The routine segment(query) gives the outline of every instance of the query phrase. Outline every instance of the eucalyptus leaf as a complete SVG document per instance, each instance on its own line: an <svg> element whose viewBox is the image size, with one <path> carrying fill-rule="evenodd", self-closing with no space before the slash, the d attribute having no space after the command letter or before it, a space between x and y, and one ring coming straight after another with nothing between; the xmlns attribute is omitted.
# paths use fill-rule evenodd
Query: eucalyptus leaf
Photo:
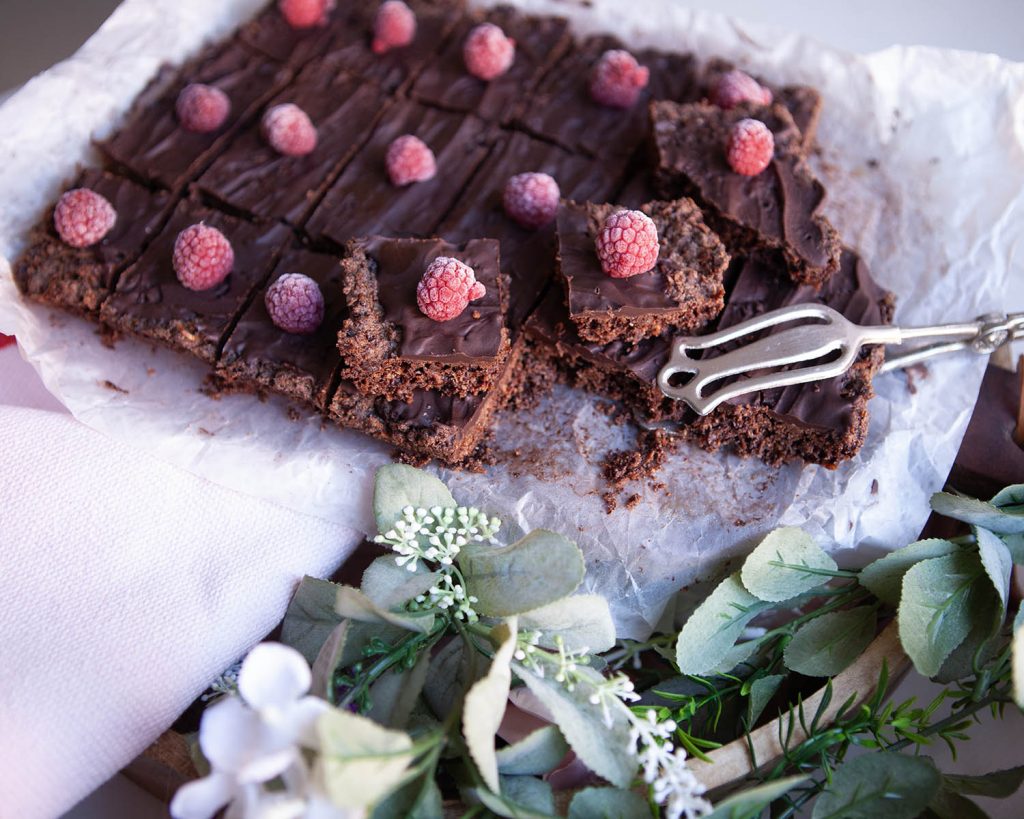
<svg viewBox="0 0 1024 819"><path fill-rule="evenodd" d="M375 478L373 504L373 511L379 532L384 534L402 515L402 510L407 507L430 509L434 507L449 508L457 505L452 495L443 482L425 471L402 464L388 464L378 469Z"/></svg>
<svg viewBox="0 0 1024 819"><path fill-rule="evenodd" d="M1024 607L1022 607L1015 618L1012 642L1012 671L1013 697L1018 707L1024 710Z"/></svg>
<svg viewBox="0 0 1024 819"><path fill-rule="evenodd" d="M500 792L507 800L542 814L554 815L555 811L554 799L551 785L541 779L530 776L509 776L501 775L500 780Z"/></svg>
<svg viewBox="0 0 1024 819"><path fill-rule="evenodd" d="M744 587L739 574L733 574L720 583L707 599L702 602L685 623L678 637L676 645L676 663L680 673L698 675L712 671L725 659L748 623L758 614L770 608L770 604L756 598Z"/></svg>
<svg viewBox="0 0 1024 819"><path fill-rule="evenodd" d="M874 606L862 606L851 609L830 612L811 620L798 629L784 651L784 660L786 667L795 672L809 676L830 677L838 674L859 657L872 641L876 632L877 617Z"/></svg>
<svg viewBox="0 0 1024 819"><path fill-rule="evenodd" d="M371 687L369 691L371 706L368 716L376 722L389 728L406 729L413 710L425 684L431 661L430 651L423 651L411 669L391 669L379 678Z"/></svg>
<svg viewBox="0 0 1024 819"><path fill-rule="evenodd" d="M573 798L569 806L568 819L651 819L651 810L649 804L640 794L632 791L607 787L591 787L578 792Z"/></svg>
<svg viewBox="0 0 1024 819"><path fill-rule="evenodd" d="M809 777L797 775L773 781L746 789L718 803L713 812L707 815L705 819L757 819L770 804L783 796L795 787L807 781Z"/></svg>
<svg viewBox="0 0 1024 819"><path fill-rule="evenodd" d="M439 577L441 573L428 571L421 562L417 562L415 571L410 572L407 567L397 565L394 555L380 557L373 561L363 574L360 589L372 602L384 609L393 610L420 595L424 594L432 587Z"/></svg>
<svg viewBox="0 0 1024 819"><path fill-rule="evenodd" d="M429 773L425 776L418 778L394 792L376 806L371 815L371 819L442 819L444 811L442 794L433 775Z"/></svg>
<svg viewBox="0 0 1024 819"><path fill-rule="evenodd" d="M993 595L977 555L965 551L921 561L906 572L903 582L903 590L898 611L899 636L904 649L921 675L933 677L953 650L963 642L970 632L980 606L984 606L984 592Z"/></svg>
<svg viewBox="0 0 1024 819"><path fill-rule="evenodd" d="M463 640L453 640L446 645L433 657L424 690L424 698L433 713L440 719L444 719L462 700L466 691L486 670L484 658L475 651L467 651Z"/></svg>
<svg viewBox="0 0 1024 819"><path fill-rule="evenodd" d="M541 631L540 644L549 648L554 646L555 634L561 637L567 650L574 651L587 650L592 653L607 651L615 645L615 627L607 601L602 595L580 594L563 598L540 608L523 613L520 619L520 628L525 631Z"/></svg>
<svg viewBox="0 0 1024 819"><path fill-rule="evenodd" d="M931 819L989 819L988 814L972 801L965 796L949 790L943 785L928 804L927 811L922 815Z"/></svg>
<svg viewBox="0 0 1024 819"><path fill-rule="evenodd" d="M990 501L991 504L997 507L1017 506L1024 505L1024 484L1014 484L1006 487L999 491Z"/></svg>
<svg viewBox="0 0 1024 819"><path fill-rule="evenodd" d="M830 786L817 798L811 819L915 819L927 806L939 789L942 778L929 759L892 752L875 752L856 757L845 762L835 770Z"/></svg>
<svg viewBox="0 0 1024 819"><path fill-rule="evenodd" d="M344 808L363 808L371 806L388 794L400 784L412 760L412 741L405 733L384 728L367 718L340 709L331 709L320 716L316 726L321 752L319 760L327 794L334 805Z"/></svg>
<svg viewBox="0 0 1024 819"><path fill-rule="evenodd" d="M1001 613L1004 614L1009 600L1010 577L1013 566L1013 559L1005 543L996 535L983 527L975 526L974 531L982 564L998 595L1001 605Z"/></svg>
<svg viewBox="0 0 1024 819"><path fill-rule="evenodd" d="M500 793L498 765L494 744L495 736L506 709L512 674L510 665L517 641L517 627L516 618L498 625L491 630L491 640L498 645L487 674L475 683L466 694L463 707L462 730L469 753L484 781L491 790Z"/></svg>
<svg viewBox="0 0 1024 819"><path fill-rule="evenodd" d="M944 787L960 794L1002 799L1008 798L1016 793L1024 782L1024 765L1012 768L996 771L982 775L944 775L943 780Z"/></svg>
<svg viewBox="0 0 1024 819"><path fill-rule="evenodd" d="M465 578L468 592L479 599L474 608L482 615L501 617L532 611L572 594L582 581L585 571L583 556L576 544L559 534L545 530L535 530L511 545L501 548L475 545L467 546L460 555L459 564Z"/></svg>
<svg viewBox="0 0 1024 819"><path fill-rule="evenodd" d="M589 702L588 685L580 685L571 693L561 684L552 679L539 677L521 665L514 664L513 668L519 678L525 682L529 689L551 713L562 734L585 765L597 774L618 787L628 787L636 771L636 760L630 750L630 726L626 706L610 708L611 727L606 726L602 707ZM603 678L591 669L582 666L577 672L592 685L600 683Z"/></svg>
<svg viewBox="0 0 1024 819"><path fill-rule="evenodd" d="M547 725L534 731L519 741L498 750L496 755L499 773L507 775L542 775L550 772L556 768L569 751L569 746L555 725Z"/></svg>
<svg viewBox="0 0 1024 819"><path fill-rule="evenodd" d="M323 645L312 666L311 672L312 676L310 693L331 703L335 702L333 681L335 672L338 668L343 655L350 623L346 620L341 622L331 633Z"/></svg>
<svg viewBox="0 0 1024 819"><path fill-rule="evenodd" d="M282 623L281 642L299 651L310 665L315 661L325 641L342 620L334 608L337 584L305 575L288 606Z"/></svg>
<svg viewBox="0 0 1024 819"><path fill-rule="evenodd" d="M944 556L958 552L961 548L949 540L937 538L930 538L911 543L874 561L861 571L858 578L860 583L886 604L893 606L899 605L902 588L903 578L907 571L922 560Z"/></svg>
<svg viewBox="0 0 1024 819"><path fill-rule="evenodd" d="M999 630L1004 620L1004 615L996 594L979 594L980 599L976 604L977 608L973 616L970 630L964 641L951 652L934 678L938 682L946 684L974 675L976 667L981 668L1000 650Z"/></svg>
<svg viewBox="0 0 1024 819"><path fill-rule="evenodd" d="M741 569L742 583L749 592L761 600L772 602L782 602L822 585L830 578L824 573L835 571L837 567L833 559L817 546L809 534L796 527L783 527L770 532L747 557Z"/></svg>
<svg viewBox="0 0 1024 819"><path fill-rule="evenodd" d="M770 701L774 696L787 675L777 674L764 676L753 681L750 686L747 714L747 725L753 727Z"/></svg>
<svg viewBox="0 0 1024 819"><path fill-rule="evenodd" d="M552 819L554 811L539 811L526 805L517 803L502 795L490 791L485 787L470 789L468 796L477 800L482 804L492 813L508 819ZM528 786L524 786L521 790L525 791ZM539 782L542 780L533 780Z"/></svg>
<svg viewBox="0 0 1024 819"><path fill-rule="evenodd" d="M403 615L388 611L375 603L359 590L348 586L336 586L335 610L339 615L361 622L395 626L415 632L426 633L432 630L434 623L434 615L419 616Z"/></svg>
<svg viewBox="0 0 1024 819"><path fill-rule="evenodd" d="M1024 534L1017 534L1013 535L1003 535L1002 539L1010 553L1012 559L1015 564L1024 564Z"/></svg>
<svg viewBox="0 0 1024 819"><path fill-rule="evenodd" d="M937 513L974 525L984 527L998 534L1017 534L1024 533L1024 510L1017 505L1011 506L1006 505L1000 506L972 498L941 492L933 495L931 499L931 506ZM995 496L1000 498L1003 492Z"/></svg>

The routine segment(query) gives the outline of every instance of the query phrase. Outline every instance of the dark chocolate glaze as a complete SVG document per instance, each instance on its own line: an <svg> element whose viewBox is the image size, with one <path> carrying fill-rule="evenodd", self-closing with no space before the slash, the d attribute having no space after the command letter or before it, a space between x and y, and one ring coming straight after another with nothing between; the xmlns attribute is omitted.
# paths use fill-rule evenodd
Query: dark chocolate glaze
<svg viewBox="0 0 1024 819"><path fill-rule="evenodd" d="M295 83L269 102L267 107L291 102L307 113L317 129L317 147L308 155L296 157L280 154L267 143L258 119L242 131L199 179L197 185L205 193L234 209L262 218L283 218L295 226L302 223L333 179L362 143L389 103L377 88L340 69L336 61L325 59L311 64L297 79Z"/></svg>
<svg viewBox="0 0 1024 819"><path fill-rule="evenodd" d="M566 19L556 17L527 17L511 7L503 6L464 18L455 28L437 59L428 62L412 87L412 95L421 101L454 111L472 112L489 121L509 122L545 72L565 51L571 42ZM481 22L489 22L499 26L515 43L515 61L506 73L488 82L472 76L466 69L463 54L464 41L470 30Z"/></svg>
<svg viewBox="0 0 1024 819"><path fill-rule="evenodd" d="M292 233L282 224L258 225L242 221L203 207L191 200L184 200L176 208L166 226L137 261L121 275L115 291L102 307L101 320L109 326L183 348L212 363L215 359L221 342L253 291L263 283L281 248ZM234 267L227 279L219 285L206 291L191 291L178 282L172 263L173 247L178 234L187 227L200 222L215 227L230 240L234 253Z"/></svg>
<svg viewBox="0 0 1024 819"><path fill-rule="evenodd" d="M332 186L307 223L307 229L313 236L322 236L340 245L355 237L376 234L407 237L430 235L487 153L492 136L487 126L478 118L441 111L411 102L398 102L390 108L387 116L375 129L367 144L358 151ZM433 179L399 188L391 184L386 172L385 159L387 148L396 137L411 133L425 142L435 154L438 172Z"/></svg>
<svg viewBox="0 0 1024 819"><path fill-rule="evenodd" d="M276 2L272 2L267 8L239 30L238 38L251 48L279 63L286 63L298 67L325 53L335 32L348 24L348 17L336 10L332 12L327 25L300 29L293 29L282 16Z"/></svg>
<svg viewBox="0 0 1024 819"><path fill-rule="evenodd" d="M236 39L212 46L179 70L163 68L136 100L121 129L110 139L98 145L111 161L143 181L176 190L196 174L221 147L238 127L250 119L257 109L290 79L290 73L274 64L255 58L253 52ZM201 134L188 131L180 126L175 111L176 100L181 90L190 83L202 83L214 86L226 93L231 102L230 114L224 125L213 133Z"/></svg>

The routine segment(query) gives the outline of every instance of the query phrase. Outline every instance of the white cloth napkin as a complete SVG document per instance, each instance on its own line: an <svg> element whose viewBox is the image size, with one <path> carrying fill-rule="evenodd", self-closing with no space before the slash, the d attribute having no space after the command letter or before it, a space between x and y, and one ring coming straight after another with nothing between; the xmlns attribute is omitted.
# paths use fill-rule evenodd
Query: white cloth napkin
<svg viewBox="0 0 1024 819"><path fill-rule="evenodd" d="M327 576L360 540L356 531L227 490L96 433L62 412L12 346L0 352L0 551L0 816L24 819L58 816L141 752L209 684L208 670L225 668L276 625L299 578L306 572Z"/></svg>

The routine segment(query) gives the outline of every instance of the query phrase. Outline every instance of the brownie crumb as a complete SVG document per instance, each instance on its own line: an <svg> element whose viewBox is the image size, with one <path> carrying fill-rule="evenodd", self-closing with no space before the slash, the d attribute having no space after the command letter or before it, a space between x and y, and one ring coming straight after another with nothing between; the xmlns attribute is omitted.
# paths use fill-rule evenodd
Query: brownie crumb
<svg viewBox="0 0 1024 819"><path fill-rule="evenodd" d="M640 502L641 498L639 494L633 492L626 500L624 505L628 509L632 509L636 507Z"/></svg>
<svg viewBox="0 0 1024 819"><path fill-rule="evenodd" d="M611 486L619 490L632 481L641 481L654 475L663 466L668 455L672 451L674 443L669 433L662 430L639 430L637 437L637 447L631 450L614 452L606 456L602 466L604 476Z"/></svg>
<svg viewBox="0 0 1024 819"><path fill-rule="evenodd" d="M302 420L302 413L295 407L289 406L287 410L287 416L290 421L296 422Z"/></svg>
<svg viewBox="0 0 1024 819"><path fill-rule="evenodd" d="M612 514L616 509L618 505L618 499L616 493L613 491L607 491L601 495L603 501L605 505L606 514Z"/></svg>
<svg viewBox="0 0 1024 819"><path fill-rule="evenodd" d="M101 386L105 387L105 388L115 392L127 395L130 392L126 389L122 388L109 380L105 380L101 382Z"/></svg>

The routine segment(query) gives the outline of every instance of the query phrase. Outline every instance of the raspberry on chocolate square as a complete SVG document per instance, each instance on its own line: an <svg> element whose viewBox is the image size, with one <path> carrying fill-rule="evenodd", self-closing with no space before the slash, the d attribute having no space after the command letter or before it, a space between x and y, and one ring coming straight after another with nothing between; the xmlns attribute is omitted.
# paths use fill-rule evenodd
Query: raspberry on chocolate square
<svg viewBox="0 0 1024 819"><path fill-rule="evenodd" d="M595 248L595 239L608 217L623 209L614 205L566 202L559 209L557 220L558 248L558 270L565 288L569 314L582 338L599 344L617 340L632 342L670 330L689 333L699 330L720 313L724 305L723 276L730 260L720 240L705 224L700 211L691 199L667 202L657 201L644 204L639 210L649 216L657 230L659 256L651 270L625 278L613 278L604 271Z"/></svg>
<svg viewBox="0 0 1024 819"><path fill-rule="evenodd" d="M342 377L353 381L360 392L370 396L407 400L415 389L426 389L459 396L477 395L491 388L502 371L510 348L505 322L507 299L505 280L500 271L498 241L478 238L456 246L439 239L399 239L371 237L352 241L342 265L343 288L351 311L338 336L338 347L344 361ZM469 268L485 292L465 305L453 318L439 322L422 311L416 292L426 270L440 257L454 258Z"/></svg>

